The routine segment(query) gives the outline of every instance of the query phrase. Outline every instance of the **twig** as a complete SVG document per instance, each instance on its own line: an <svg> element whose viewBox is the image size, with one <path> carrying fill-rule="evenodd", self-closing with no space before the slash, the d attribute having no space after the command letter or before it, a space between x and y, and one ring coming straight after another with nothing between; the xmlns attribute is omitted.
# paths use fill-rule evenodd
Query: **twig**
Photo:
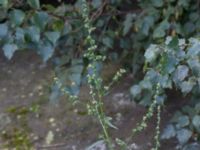
<svg viewBox="0 0 200 150"><path fill-rule="evenodd" d="M42 149L53 148L62 147L67 145L67 143L57 143L59 144L46 145L42 145L36 146L37 148Z"/></svg>

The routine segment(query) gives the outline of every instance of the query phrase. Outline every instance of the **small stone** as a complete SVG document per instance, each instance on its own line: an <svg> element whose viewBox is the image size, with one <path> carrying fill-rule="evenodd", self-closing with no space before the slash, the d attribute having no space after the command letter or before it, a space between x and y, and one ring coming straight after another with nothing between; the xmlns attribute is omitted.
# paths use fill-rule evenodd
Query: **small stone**
<svg viewBox="0 0 200 150"><path fill-rule="evenodd" d="M26 98L26 95L22 95L20 96L22 99Z"/></svg>
<svg viewBox="0 0 200 150"><path fill-rule="evenodd" d="M7 88L3 88L2 91L3 92L7 92Z"/></svg>
<svg viewBox="0 0 200 150"><path fill-rule="evenodd" d="M34 94L33 93L29 93L29 97L33 97Z"/></svg>
<svg viewBox="0 0 200 150"><path fill-rule="evenodd" d="M45 94L43 92L38 92L40 93L37 95L41 96Z"/></svg>
<svg viewBox="0 0 200 150"><path fill-rule="evenodd" d="M10 118L7 114L4 113L0 113L0 131L2 131L7 125L11 123L11 119Z"/></svg>
<svg viewBox="0 0 200 150"><path fill-rule="evenodd" d="M47 145L49 145L53 142L54 138L54 133L51 131L50 130L47 134L45 141Z"/></svg>
<svg viewBox="0 0 200 150"><path fill-rule="evenodd" d="M50 118L49 121L50 123L54 123L55 122L55 118Z"/></svg>

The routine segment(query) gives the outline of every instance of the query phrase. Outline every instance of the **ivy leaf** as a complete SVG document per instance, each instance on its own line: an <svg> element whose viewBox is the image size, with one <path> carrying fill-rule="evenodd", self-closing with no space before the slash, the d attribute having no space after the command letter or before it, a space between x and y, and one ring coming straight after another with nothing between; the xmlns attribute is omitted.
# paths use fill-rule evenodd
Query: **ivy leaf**
<svg viewBox="0 0 200 150"><path fill-rule="evenodd" d="M200 112L200 103L197 103L195 106L195 112L199 114Z"/></svg>
<svg viewBox="0 0 200 150"><path fill-rule="evenodd" d="M179 47L179 41L177 36L176 36L174 37L173 37L171 41L170 41L168 45L170 49L171 48L177 50Z"/></svg>
<svg viewBox="0 0 200 150"><path fill-rule="evenodd" d="M163 70L164 72L168 74L168 73L171 74L175 69L176 65L178 62L174 55L165 55L164 57Z"/></svg>
<svg viewBox="0 0 200 150"><path fill-rule="evenodd" d="M45 12L37 12L33 17L31 20L32 20L33 24L39 28L39 29L44 30L44 29L47 24L49 19L49 15Z"/></svg>
<svg viewBox="0 0 200 150"><path fill-rule="evenodd" d="M43 59L44 63L45 62L50 58L51 58L54 52L54 49L51 44L46 43L46 44L40 46L39 51L38 50L39 55L41 55Z"/></svg>
<svg viewBox="0 0 200 150"><path fill-rule="evenodd" d="M200 54L200 41L194 38L191 38L189 39L191 47L189 47L187 54L189 57L195 57Z"/></svg>
<svg viewBox="0 0 200 150"><path fill-rule="evenodd" d="M161 134L161 139L169 139L175 136L176 135L176 131L173 125L168 125L164 130L162 136Z"/></svg>
<svg viewBox="0 0 200 150"><path fill-rule="evenodd" d="M177 110L171 119L170 122L173 123L177 123L179 119L179 117L183 116L182 112L178 111Z"/></svg>
<svg viewBox="0 0 200 150"><path fill-rule="evenodd" d="M14 53L18 48L17 45L13 44L5 44L3 47L4 55L10 60L12 57Z"/></svg>
<svg viewBox="0 0 200 150"><path fill-rule="evenodd" d="M25 34L25 33L23 29L21 28L17 28L15 34L15 39L21 42L25 42L24 41L25 36L24 38Z"/></svg>
<svg viewBox="0 0 200 150"><path fill-rule="evenodd" d="M114 43L112 38L108 37L104 37L102 40L103 44L109 48L112 48Z"/></svg>
<svg viewBox="0 0 200 150"><path fill-rule="evenodd" d="M141 92L141 87L139 85L135 85L131 87L130 91L133 97L137 97Z"/></svg>
<svg viewBox="0 0 200 150"><path fill-rule="evenodd" d="M158 7L162 7L164 3L164 1L162 0L151 0L153 6Z"/></svg>
<svg viewBox="0 0 200 150"><path fill-rule="evenodd" d="M39 28L38 28L35 26L31 26L27 28L25 32L25 39L27 42L27 43L31 41L31 42L35 42L38 43L40 39L40 32Z"/></svg>
<svg viewBox="0 0 200 150"><path fill-rule="evenodd" d="M165 76L160 76L159 81L159 82L163 88L170 88L171 90L172 86L172 82L168 75L163 75Z"/></svg>
<svg viewBox="0 0 200 150"><path fill-rule="evenodd" d="M139 85L139 87L141 87L143 89L147 89L152 90L153 85L152 84L149 80L145 80L145 79L141 81Z"/></svg>
<svg viewBox="0 0 200 150"><path fill-rule="evenodd" d="M186 0L181 0L179 1L178 2L178 6L184 7L186 10L189 6L190 1Z"/></svg>
<svg viewBox="0 0 200 150"><path fill-rule="evenodd" d="M33 8L38 9L40 9L40 1L38 0L27 0L29 5ZM45 20L44 19L44 21L45 21Z"/></svg>
<svg viewBox="0 0 200 150"><path fill-rule="evenodd" d="M131 13L128 13L126 16L126 18L124 22L123 23L123 27L124 25L123 30L123 35L125 36L130 30L133 24L133 20L135 15Z"/></svg>
<svg viewBox="0 0 200 150"><path fill-rule="evenodd" d="M186 126L189 125L190 121L189 122L189 117L185 115L186 116L180 116L178 119L177 126L176 124L177 128L181 128Z"/></svg>
<svg viewBox="0 0 200 150"><path fill-rule="evenodd" d="M191 68L192 72L196 77L200 76L200 69L199 69L200 67L200 63L198 59L190 59L186 62L188 63L190 68Z"/></svg>
<svg viewBox="0 0 200 150"><path fill-rule="evenodd" d="M200 150L200 144L196 143L191 143L193 144L188 144L185 146L184 146L183 150Z"/></svg>
<svg viewBox="0 0 200 150"><path fill-rule="evenodd" d="M185 65L179 65L176 70L173 77L174 82L177 83L180 81L183 81L188 75L189 70L187 66Z"/></svg>
<svg viewBox="0 0 200 150"><path fill-rule="evenodd" d="M144 22L143 22L141 30L143 34L147 36L148 34L149 36L149 32L150 28L154 25L154 17L152 16L148 16L144 18Z"/></svg>
<svg viewBox="0 0 200 150"><path fill-rule="evenodd" d="M182 145L186 143L187 141L188 143L188 141L191 137L192 136L192 132L190 130L186 129L182 129L178 131L177 132L177 138L180 144Z"/></svg>
<svg viewBox="0 0 200 150"><path fill-rule="evenodd" d="M25 17L25 13L23 11L16 9L14 10L10 13L10 20L14 26L17 26L21 25L21 24L23 21Z"/></svg>
<svg viewBox="0 0 200 150"><path fill-rule="evenodd" d="M48 40L54 45L55 45L60 36L60 32L46 32L45 34Z"/></svg>
<svg viewBox="0 0 200 150"><path fill-rule="evenodd" d="M190 92L195 84L195 82L191 80L187 81L185 81L180 84L181 92L184 94L186 94Z"/></svg>
<svg viewBox="0 0 200 150"><path fill-rule="evenodd" d="M99 8L101 6L102 2L102 0L93 0L92 2L92 6L95 8Z"/></svg>
<svg viewBox="0 0 200 150"><path fill-rule="evenodd" d="M153 33L153 37L154 39L159 38L161 38L165 36L167 34L165 32L169 27L170 26L168 21L166 20L165 20L161 22L154 31Z"/></svg>
<svg viewBox="0 0 200 150"><path fill-rule="evenodd" d="M8 32L8 28L7 24L3 23L5 24L0 24L0 38L2 38L6 36Z"/></svg>
<svg viewBox="0 0 200 150"><path fill-rule="evenodd" d="M188 22L186 23L185 23L184 27L184 31L186 35L190 34L195 31L195 26L192 22Z"/></svg>
<svg viewBox="0 0 200 150"><path fill-rule="evenodd" d="M147 50L146 50L144 55L146 59L146 61L151 63L156 59L160 52L161 51L157 45L153 44L151 44Z"/></svg>
<svg viewBox="0 0 200 150"><path fill-rule="evenodd" d="M195 127L197 129L200 131L200 115L195 115L192 120L192 123Z"/></svg>
<svg viewBox="0 0 200 150"><path fill-rule="evenodd" d="M4 7L5 8L9 7L8 6L8 0L0 0L0 6Z"/></svg>

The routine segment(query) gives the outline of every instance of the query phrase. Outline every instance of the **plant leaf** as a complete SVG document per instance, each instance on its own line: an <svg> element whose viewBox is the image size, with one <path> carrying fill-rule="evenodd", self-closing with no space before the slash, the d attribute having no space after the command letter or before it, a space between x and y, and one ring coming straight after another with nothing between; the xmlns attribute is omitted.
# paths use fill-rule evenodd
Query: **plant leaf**
<svg viewBox="0 0 200 150"><path fill-rule="evenodd" d="M169 139L175 136L176 135L176 131L173 125L168 125L164 130L162 136L161 134L161 139Z"/></svg>
<svg viewBox="0 0 200 150"><path fill-rule="evenodd" d="M177 138L180 144L182 145L188 142L192 135L192 132L190 130L186 129L182 129L178 131L177 132Z"/></svg>
<svg viewBox="0 0 200 150"><path fill-rule="evenodd" d="M27 0L29 5L33 8L38 9L40 9L40 1L38 0ZM44 19L44 21L45 21L45 20Z"/></svg>
<svg viewBox="0 0 200 150"><path fill-rule="evenodd" d="M12 57L14 53L18 48L17 45L13 44L5 44L3 47L4 55L10 60Z"/></svg>
<svg viewBox="0 0 200 150"><path fill-rule="evenodd" d="M25 17L25 13L23 11L16 9L14 9L10 14L10 20L14 26L18 26L21 25L21 24L23 21Z"/></svg>

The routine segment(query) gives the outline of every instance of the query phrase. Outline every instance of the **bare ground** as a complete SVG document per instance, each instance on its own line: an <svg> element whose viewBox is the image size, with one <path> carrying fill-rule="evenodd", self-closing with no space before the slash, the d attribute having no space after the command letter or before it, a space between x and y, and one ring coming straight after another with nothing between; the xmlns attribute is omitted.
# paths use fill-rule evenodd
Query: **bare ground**
<svg viewBox="0 0 200 150"><path fill-rule="evenodd" d="M49 103L48 96L53 77L53 70L50 64L45 65L37 55L31 52L18 52L11 61L6 60L1 53L0 60L0 111L1 114L6 114L10 119L7 124L3 126L1 137L0 139L2 150L4 150L3 145L6 143L11 146L17 143L12 140L16 133L15 131L21 131L25 143L27 138L34 147L33 149L40 150L84 150L85 148L98 140L98 136L101 131L101 129L96 119L86 115L87 113L83 102L74 107L68 100L64 97L55 104ZM119 83L114 86L109 94L104 98L106 111L108 115L113 117L113 122L118 128L119 130L111 129L111 135L114 139L118 137L125 140L131 135L131 131L141 119L146 110L145 108L130 101L129 88L133 83L133 78L131 75L127 75ZM133 138L129 144L134 144L137 150L148 150L152 147L155 128L156 118L154 117L149 122L147 129ZM173 102L163 108L161 130L165 126L174 111L183 105L178 106ZM161 150L175 150L176 141L171 140L162 142ZM83 86L80 96L80 101L84 101L89 98L87 88ZM171 96L171 99L177 100L177 97ZM10 136L9 138L5 138L5 134ZM23 148L19 150L26 150L30 148Z"/></svg>

